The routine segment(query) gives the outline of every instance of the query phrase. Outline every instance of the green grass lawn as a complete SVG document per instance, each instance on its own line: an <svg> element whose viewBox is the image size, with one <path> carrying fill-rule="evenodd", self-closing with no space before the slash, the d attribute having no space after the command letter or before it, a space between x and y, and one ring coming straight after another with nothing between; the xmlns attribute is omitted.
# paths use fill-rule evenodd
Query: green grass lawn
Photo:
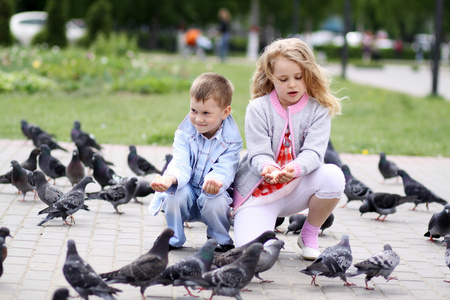
<svg viewBox="0 0 450 300"><path fill-rule="evenodd" d="M20 120L25 119L40 126L44 129L57 135L57 140L70 142L70 132L74 120L80 120L84 130L94 134L100 143L137 144L151 144L170 145L177 126L188 112L189 106L189 91L152 95L146 95L126 93L89 92L81 90L70 94L62 92L27 94L0 94L1 113L0 124L0 138L9 139L24 139L20 129ZM450 156L450 143L448 137L450 130L450 102L435 98L419 98L371 87L363 86L336 79L333 85L333 90L339 90L339 97L348 96L349 100L343 100L343 114L334 118L331 137L336 150L343 153L361 153L364 149L373 154L384 151L389 155ZM166 61L162 58L161 63L177 66L190 74L191 80L203 72L217 72L230 79L235 87L233 102L233 114L244 137L244 122L245 108L249 100L249 87L254 65L244 62L240 64L198 63L179 60L173 57Z"/></svg>

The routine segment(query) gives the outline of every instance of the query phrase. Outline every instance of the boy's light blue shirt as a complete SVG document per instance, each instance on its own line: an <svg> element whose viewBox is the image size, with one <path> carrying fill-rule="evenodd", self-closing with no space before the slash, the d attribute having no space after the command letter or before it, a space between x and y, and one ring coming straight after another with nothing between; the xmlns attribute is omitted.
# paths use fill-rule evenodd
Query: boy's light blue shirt
<svg viewBox="0 0 450 300"><path fill-rule="evenodd" d="M220 181L224 184L218 193L222 193L227 191L234 179L240 159L240 152L243 146L243 142L237 125L231 114L225 119L213 138L208 140L203 135L199 134L191 122L188 114L179 126L175 134L173 146L174 149L173 158L166 170L164 175L171 175L176 177L178 184L174 185L165 192L155 194L149 206L149 212L155 216L160 210L166 194L174 194L181 188L187 184L191 184L195 188L204 193L201 189L204 181L209 178L213 178Z"/></svg>

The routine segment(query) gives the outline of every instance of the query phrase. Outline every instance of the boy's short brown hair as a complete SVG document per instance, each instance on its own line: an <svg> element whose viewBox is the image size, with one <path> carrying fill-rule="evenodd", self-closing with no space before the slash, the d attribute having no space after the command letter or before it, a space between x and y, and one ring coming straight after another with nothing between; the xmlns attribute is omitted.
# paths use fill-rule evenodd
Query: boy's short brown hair
<svg viewBox="0 0 450 300"><path fill-rule="evenodd" d="M190 96L197 101L204 101L212 97L216 101L221 108L225 108L231 105L232 96L234 89L232 83L227 79L223 76L215 73L203 73L196 78L192 84L190 91Z"/></svg>

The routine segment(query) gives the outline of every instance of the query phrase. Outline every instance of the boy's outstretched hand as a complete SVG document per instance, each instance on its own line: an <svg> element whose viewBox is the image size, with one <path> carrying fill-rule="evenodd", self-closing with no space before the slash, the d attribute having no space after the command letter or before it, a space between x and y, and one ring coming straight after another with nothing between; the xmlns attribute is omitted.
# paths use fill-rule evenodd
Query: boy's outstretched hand
<svg viewBox="0 0 450 300"><path fill-rule="evenodd" d="M203 188L204 191L209 194L218 194L220 189L223 185L224 184L220 181L216 179L210 178L205 181L202 188Z"/></svg>
<svg viewBox="0 0 450 300"><path fill-rule="evenodd" d="M177 183L177 181L176 177L172 176L163 176L157 175L156 177L150 184L153 189L158 192L164 192L170 188L173 185Z"/></svg>

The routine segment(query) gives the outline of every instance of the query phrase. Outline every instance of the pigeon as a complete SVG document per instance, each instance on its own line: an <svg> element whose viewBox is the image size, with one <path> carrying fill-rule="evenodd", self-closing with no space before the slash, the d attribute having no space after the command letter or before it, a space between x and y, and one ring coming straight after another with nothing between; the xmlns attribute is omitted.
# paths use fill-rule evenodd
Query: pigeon
<svg viewBox="0 0 450 300"><path fill-rule="evenodd" d="M52 206L55 202L59 200L63 194L62 190L57 187L53 185L49 184L43 172L39 170L35 170L31 175L32 179L35 184L37 193L41 201L45 203L48 206Z"/></svg>
<svg viewBox="0 0 450 300"><path fill-rule="evenodd" d="M116 185L118 182L114 179L115 173L115 171L106 164L102 156L98 153L94 153L92 160L93 166L93 176L96 181L100 184L102 190L103 190L105 186L109 186Z"/></svg>
<svg viewBox="0 0 450 300"><path fill-rule="evenodd" d="M6 237L12 237L10 233L10 230L6 227L1 227L0 230L0 237L3 237L6 241Z"/></svg>
<svg viewBox="0 0 450 300"><path fill-rule="evenodd" d="M144 203L140 201L136 198L139 197L145 197L151 194L155 193L154 189L151 187L150 182L142 178L138 178L137 185L137 186L134 193L132 197L135 201L137 203L143 204Z"/></svg>
<svg viewBox="0 0 450 300"><path fill-rule="evenodd" d="M111 203L118 214L123 214L118 209L119 205L127 204L132 198L136 189L138 179L135 177L131 177L129 180L123 183L115 185L109 188L103 190L99 192L91 193L86 193L86 200L98 199L107 201L107 202Z"/></svg>
<svg viewBox="0 0 450 300"><path fill-rule="evenodd" d="M71 138L73 142L77 142L78 141L82 142L85 146L87 146L100 150L102 149L101 145L98 144L95 138L92 134L89 134L81 130L81 125L80 121L76 120L73 125L73 129L71 131Z"/></svg>
<svg viewBox="0 0 450 300"><path fill-rule="evenodd" d="M324 230L331 227L334 221L334 215L335 214L331 213L330 214L325 221L320 227L321 231L319 235L322 236L324 236Z"/></svg>
<svg viewBox="0 0 450 300"><path fill-rule="evenodd" d="M264 250L261 252L259 260L255 270L255 277L259 279L261 284L264 282L269 283L274 281L266 280L262 279L259 274L272 268L277 260L279 256L281 250L284 246L285 242L281 240L270 240L264 244Z"/></svg>
<svg viewBox="0 0 450 300"><path fill-rule="evenodd" d="M201 286L202 289L211 289L212 291L211 300L214 295L233 297L238 300L242 300L240 293L245 286L250 283L254 275L263 247L262 243L255 243L250 245L238 259L232 263L211 271L207 272L202 275L202 279L178 280L175 281L175 285L194 286ZM182 283L178 283L179 280Z"/></svg>
<svg viewBox="0 0 450 300"><path fill-rule="evenodd" d="M330 278L339 277L344 281L346 286L355 285L348 282L346 277L346 273L347 269L351 266L353 258L349 242L349 235L342 235L340 243L336 245L328 247L323 251L311 265L304 269L299 272L312 276L311 284L318 286L315 280L317 275L325 276Z"/></svg>
<svg viewBox="0 0 450 300"><path fill-rule="evenodd" d="M127 160L129 168L137 175L140 176L145 176L145 175L154 173L158 174L162 174L163 173L155 168L157 167L154 166L144 158L137 154L136 148L134 145L130 145L129 148L130 151Z"/></svg>
<svg viewBox="0 0 450 300"><path fill-rule="evenodd" d="M283 233L283 231L277 228L282 225L285 219L285 217L277 217L276 220L274 228L274 231L277 233Z"/></svg>
<svg viewBox="0 0 450 300"><path fill-rule="evenodd" d="M353 177L348 166L346 165L342 165L341 168L344 174L346 182L345 185L344 192L348 199L346 204L345 204L341 207L345 207L350 201L357 200L361 200L361 201L371 193L373 193L372 189L371 189L363 183L357 179Z"/></svg>
<svg viewBox="0 0 450 300"><path fill-rule="evenodd" d="M32 139L32 136L30 132L30 128L36 125L30 124L26 121L26 120L22 119L21 122L21 130L23 134L24 134L27 139Z"/></svg>
<svg viewBox="0 0 450 300"><path fill-rule="evenodd" d="M19 163L15 160L13 160L12 162L11 160L12 170L12 175L11 177L12 183L23 195L23 199L20 201L25 201L25 197L27 192L35 190L35 186L32 180L31 175L31 171L22 168Z"/></svg>
<svg viewBox="0 0 450 300"><path fill-rule="evenodd" d="M30 153L28 159L20 164L22 168L32 171L36 170L37 164L37 157L40 153L40 149L38 148L34 148ZM0 183L12 183L11 179L12 171L11 169L10 171L2 175L0 175Z"/></svg>
<svg viewBox="0 0 450 300"><path fill-rule="evenodd" d="M243 254L245 250L255 243L259 243L263 244L271 239L277 239L275 232L271 231L265 231L259 236L246 244L236 248L230 250L226 252L216 254L212 263L218 267L222 267L235 261Z"/></svg>
<svg viewBox="0 0 450 300"><path fill-rule="evenodd" d="M6 254L5 256L6 251L5 240L3 237L0 237L0 277L2 276L3 272L3 262L6 258Z"/></svg>
<svg viewBox="0 0 450 300"><path fill-rule="evenodd" d="M59 288L54 292L52 300L66 300L70 297L69 292L70 291L66 288Z"/></svg>
<svg viewBox="0 0 450 300"><path fill-rule="evenodd" d="M117 299L113 295L121 291L121 290L108 286L89 264L80 257L77 251L75 241L71 239L67 243L67 254L65 262L63 266L63 273L67 281L83 299L88 300L89 295L95 295L101 298L109 300Z"/></svg>
<svg viewBox="0 0 450 300"><path fill-rule="evenodd" d="M71 225L65 220L69 215L73 222L74 220L72 215L80 209L84 208L85 192L86 185L90 183L94 182L91 176L86 176L69 192L61 196L61 198L51 206L40 211L38 214L42 214L47 213L47 217L38 224L36 225L41 226L48 221L57 217L61 217L67 225Z"/></svg>
<svg viewBox="0 0 450 300"><path fill-rule="evenodd" d="M40 169L49 177L53 179L55 184L56 179L61 177L66 176L66 166L62 164L59 160L51 155L50 148L46 145L42 145L41 148L41 154L39 155L39 159L38 161Z"/></svg>
<svg viewBox="0 0 450 300"><path fill-rule="evenodd" d="M387 281L392 280L397 280L397 277L390 277L394 269L396 268L400 261L399 255L393 251L391 246L388 244L384 245L384 250L373 255L367 259L354 265L357 269L347 273L347 276L353 277L362 274L366 274L365 281L366 286L365 289L368 290L374 290L368 287L368 282L374 277L383 276Z"/></svg>
<svg viewBox="0 0 450 300"><path fill-rule="evenodd" d="M77 148L73 150L72 158L69 164L67 165L66 170L66 175L73 186L78 183L81 179L85 177L85 171L84 166L80 159Z"/></svg>
<svg viewBox="0 0 450 300"><path fill-rule="evenodd" d="M307 218L307 215L301 214L295 214L289 217L289 223L290 223L288 227L286 233L292 232L298 234L301 230Z"/></svg>
<svg viewBox="0 0 450 300"><path fill-rule="evenodd" d="M201 278L202 274L203 274L209 271L211 267L214 255L214 251L218 246L218 242L213 239L208 239L206 243L201 247L199 251L192 255L186 257L178 261L165 269L161 276L155 279L151 284L161 284L165 285L174 284L174 281L180 279L196 279ZM191 292L187 286L185 286L187 291L190 296L195 297Z"/></svg>
<svg viewBox="0 0 450 300"><path fill-rule="evenodd" d="M450 267L450 235L446 235L444 238L444 241L446 245L445 258L445 263L449 269ZM450 281L444 280L445 282L450 283Z"/></svg>
<svg viewBox="0 0 450 300"><path fill-rule="evenodd" d="M375 220L383 222L386 219L387 215L392 214L396 212L396 207L407 202L412 202L417 196L402 196L397 194L385 193L370 193L364 200L362 204L359 209L361 216L365 213L370 212L375 212L379 214L379 215ZM381 219L382 215L384 217Z"/></svg>
<svg viewBox="0 0 450 300"><path fill-rule="evenodd" d="M174 231L166 227L154 243L152 248L146 253L139 257L131 263L115 271L99 274L107 283L118 283L129 284L133 286L140 287L140 290L143 300L145 300L144 294L146 289L152 282L156 278L162 274L168 263L169 239L174 235Z"/></svg>
<svg viewBox="0 0 450 300"><path fill-rule="evenodd" d="M398 176L397 171L398 173L399 168L395 163L387 159L386 160L386 156L384 152L380 152L380 158L378 166L380 172L385 180L386 179L393 178Z"/></svg>
<svg viewBox="0 0 450 300"><path fill-rule="evenodd" d="M343 165L338 153L334 148L330 139L328 142L328 144L324 158L324 161L325 163L334 164L340 167Z"/></svg>
<svg viewBox="0 0 450 300"><path fill-rule="evenodd" d="M63 151L68 152L67 150L59 145L53 137L53 136L49 134L44 131L38 126L35 126L30 128L30 133L32 137L33 143L35 147L41 147L42 145L46 145L52 150L58 149Z"/></svg>
<svg viewBox="0 0 450 300"><path fill-rule="evenodd" d="M290 216L289 220L290 224L286 233L292 232L296 234L299 234L307 218L307 215L301 214L296 214L291 216ZM323 231L328 228L333 224L334 220L334 215L332 212L325 221L320 228L322 233L318 234L324 236Z"/></svg>
<svg viewBox="0 0 450 300"><path fill-rule="evenodd" d="M173 155L171 154L166 154L165 157L165 163L161 171L161 173L164 173L166 170L169 164L173 158Z"/></svg>
<svg viewBox="0 0 450 300"><path fill-rule="evenodd" d="M426 204L427 210L429 209L428 205L432 202L436 202L441 204L445 206L448 202L438 196L433 192L427 188L422 184L413 179L403 170L399 170L398 175L402 177L405 195L410 196L417 196L417 198L414 202L416 206L411 210L415 210L419 204L424 203Z"/></svg>
<svg viewBox="0 0 450 300"><path fill-rule="evenodd" d="M428 231L424 235L425 237L429 237L429 241L433 242L433 239L437 239L443 236L450 234L450 206L448 203L441 212L435 213L432 216L429 221L428 227Z"/></svg>
<svg viewBox="0 0 450 300"><path fill-rule="evenodd" d="M98 153L98 154L103 160L107 165L112 165L113 167L114 163L105 160L103 156L102 157L100 153L94 151L91 147L87 146L84 145L81 141L77 141L75 144L77 147L78 152L80 159L85 166L93 170L93 166L92 161L94 153Z"/></svg>

